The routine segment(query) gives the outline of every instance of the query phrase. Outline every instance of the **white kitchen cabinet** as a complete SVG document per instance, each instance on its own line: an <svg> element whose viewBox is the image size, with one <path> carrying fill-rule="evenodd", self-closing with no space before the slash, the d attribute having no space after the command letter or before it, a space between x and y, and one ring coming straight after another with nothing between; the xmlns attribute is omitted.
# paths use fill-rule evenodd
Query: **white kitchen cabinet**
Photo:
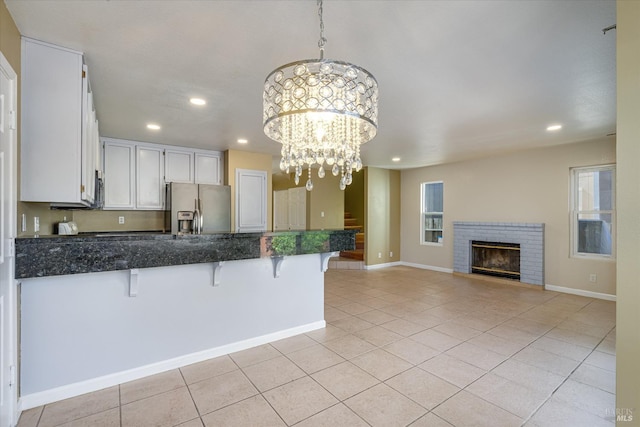
<svg viewBox="0 0 640 427"><path fill-rule="evenodd" d="M145 210L160 210L164 209L164 160L163 155L164 149L159 147L145 146L138 145L136 148L136 209Z"/></svg>
<svg viewBox="0 0 640 427"><path fill-rule="evenodd" d="M200 184L207 184L220 185L222 184L221 177L221 158L220 153L214 152L201 152L197 151L194 153L195 159L195 183Z"/></svg>
<svg viewBox="0 0 640 427"><path fill-rule="evenodd" d="M135 208L135 146L125 142L120 142L116 140L104 139L104 184L105 190L104 209L112 209L127 210Z"/></svg>
<svg viewBox="0 0 640 427"><path fill-rule="evenodd" d="M192 151L170 149L166 149L165 152L164 164L165 168L165 182L168 183L172 182L189 183L194 183L194 152Z"/></svg>
<svg viewBox="0 0 640 427"><path fill-rule="evenodd" d="M220 152L191 149L182 147L110 138L104 138L104 173L105 195L104 210L165 210L166 184L172 182L222 184L220 174L222 163ZM201 172L201 182L197 180L197 170Z"/></svg>
<svg viewBox="0 0 640 427"><path fill-rule="evenodd" d="M83 62L82 53L23 37L22 44L21 179L20 200L30 202L46 202L62 206L90 206L94 200L94 189L96 168L95 157L98 142L94 135L98 132L93 110L93 97L90 93L87 70Z"/></svg>

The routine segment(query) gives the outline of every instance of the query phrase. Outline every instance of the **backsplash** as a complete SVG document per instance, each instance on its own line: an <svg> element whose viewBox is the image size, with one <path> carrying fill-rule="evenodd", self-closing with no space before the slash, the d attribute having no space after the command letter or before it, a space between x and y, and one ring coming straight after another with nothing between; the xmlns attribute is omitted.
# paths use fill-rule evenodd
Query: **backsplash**
<svg viewBox="0 0 640 427"><path fill-rule="evenodd" d="M21 237L34 235L34 218L38 216L40 226L39 235L51 235L57 233L57 223L66 220L76 222L80 233L85 232L126 231L163 231L165 211L113 211L91 210L51 210L48 203L28 203L22 202L18 204L17 229L17 235ZM25 214L26 231L22 231L22 214ZM124 224L119 223L119 217L124 217Z"/></svg>

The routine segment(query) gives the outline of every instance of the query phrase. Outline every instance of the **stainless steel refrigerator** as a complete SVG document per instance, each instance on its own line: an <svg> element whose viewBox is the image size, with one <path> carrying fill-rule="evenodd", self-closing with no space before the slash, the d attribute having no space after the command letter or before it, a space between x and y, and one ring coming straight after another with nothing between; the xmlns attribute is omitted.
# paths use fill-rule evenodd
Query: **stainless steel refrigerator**
<svg viewBox="0 0 640 427"><path fill-rule="evenodd" d="M170 208L166 211L167 219L166 217L167 228L170 224L172 234L178 234L179 230L178 213L187 211L194 212L197 208L202 218L202 233L222 233L231 231L231 194L229 186L181 183L169 183L167 186L167 206Z"/></svg>

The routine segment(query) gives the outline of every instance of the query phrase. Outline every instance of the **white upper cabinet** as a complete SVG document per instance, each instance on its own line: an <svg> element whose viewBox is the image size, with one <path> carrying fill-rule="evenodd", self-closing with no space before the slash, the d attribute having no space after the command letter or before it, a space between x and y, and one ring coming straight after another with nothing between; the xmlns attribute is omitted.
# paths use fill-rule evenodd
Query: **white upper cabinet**
<svg viewBox="0 0 640 427"><path fill-rule="evenodd" d="M163 148L147 146L136 146L136 208L148 210L160 210L164 209L164 169Z"/></svg>
<svg viewBox="0 0 640 427"><path fill-rule="evenodd" d="M221 184L220 172L221 166L221 152L198 150L181 147L109 138L104 138L104 175L105 195L104 210L165 210L166 184L171 182L190 183L214 183L211 176L209 182L199 182L195 179L198 169L197 157L202 160L200 170L211 174L211 170L215 170L215 184Z"/></svg>
<svg viewBox="0 0 640 427"><path fill-rule="evenodd" d="M221 158L220 153L213 153L201 152L195 151L195 183L200 184L207 184L220 185L222 184L221 175Z"/></svg>
<svg viewBox="0 0 640 427"><path fill-rule="evenodd" d="M86 66L81 53L23 37L22 43L21 166L21 200L31 202L46 202L62 206L90 206L94 200L95 180L98 143L98 130Z"/></svg>
<svg viewBox="0 0 640 427"><path fill-rule="evenodd" d="M116 209L127 210L135 208L135 200L134 196L135 192L135 146L128 143L105 139L104 142L104 182L105 190L104 209Z"/></svg>
<svg viewBox="0 0 640 427"><path fill-rule="evenodd" d="M170 149L165 149L165 159L164 163L165 167L165 182L194 183L194 155L193 151L185 151Z"/></svg>

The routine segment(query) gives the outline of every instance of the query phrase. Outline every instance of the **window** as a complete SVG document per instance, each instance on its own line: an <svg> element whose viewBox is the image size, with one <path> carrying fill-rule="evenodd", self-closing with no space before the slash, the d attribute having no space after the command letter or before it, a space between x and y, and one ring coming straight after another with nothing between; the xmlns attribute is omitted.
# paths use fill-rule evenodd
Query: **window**
<svg viewBox="0 0 640 427"><path fill-rule="evenodd" d="M427 182L421 184L421 244L442 244L443 240L443 182Z"/></svg>
<svg viewBox="0 0 640 427"><path fill-rule="evenodd" d="M571 218L572 252L574 256L613 258L615 245L615 165L610 165L595 167L571 169Z"/></svg>

